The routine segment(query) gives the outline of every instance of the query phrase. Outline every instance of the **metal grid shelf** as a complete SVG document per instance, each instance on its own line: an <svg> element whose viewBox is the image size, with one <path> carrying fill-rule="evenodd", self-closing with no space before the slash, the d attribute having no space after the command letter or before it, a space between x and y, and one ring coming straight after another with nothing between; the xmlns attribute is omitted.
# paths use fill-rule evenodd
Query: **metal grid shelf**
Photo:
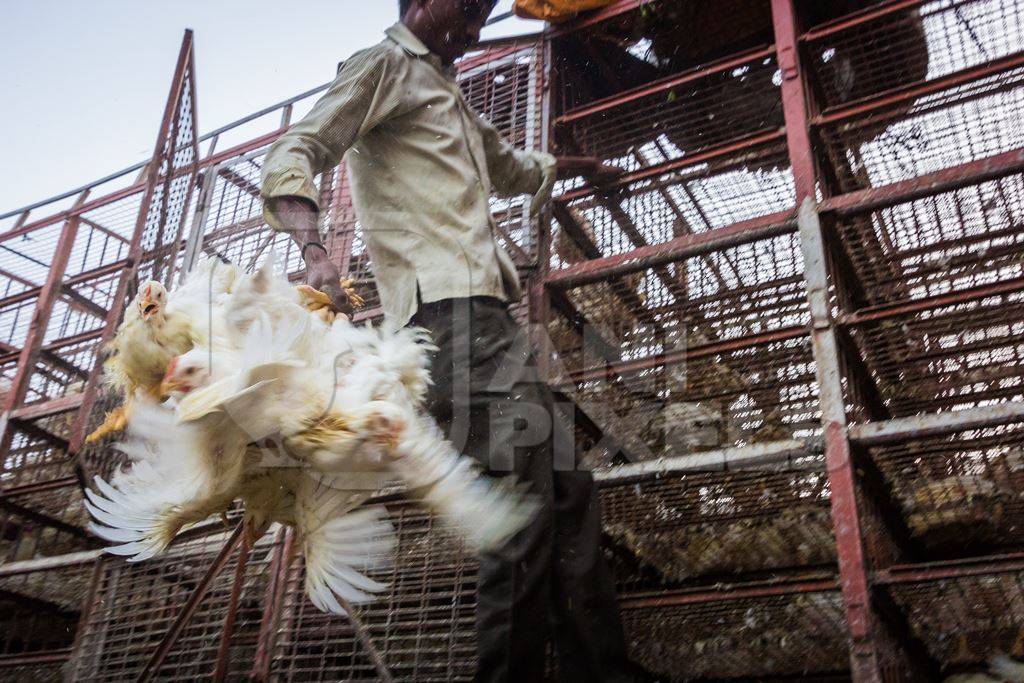
<svg viewBox="0 0 1024 683"><path fill-rule="evenodd" d="M623 618L633 658L650 671L670 681L699 680L767 680L790 677L805 680L844 678L848 660L846 624L841 601L834 580L820 579L736 590L731 595L695 594L670 594L639 598L625 598L622 602Z"/></svg>
<svg viewBox="0 0 1024 683"><path fill-rule="evenodd" d="M843 248L854 269L863 308L904 301L914 301L1024 278L1024 266L1020 254L1024 246L1023 217L1024 175L1011 175L868 212L838 217L836 224Z"/></svg>
<svg viewBox="0 0 1024 683"><path fill-rule="evenodd" d="M433 518L413 503L397 501L388 505L399 539L396 564L378 577L391 583L388 592L378 600L356 610L381 652L383 659L396 680L435 681L471 681L476 659L474 627L474 599L476 565ZM271 673L276 680L378 680L377 671L363 649L349 621L319 612L308 600L303 590L301 562L296 564L289 573Z"/></svg>
<svg viewBox="0 0 1024 683"><path fill-rule="evenodd" d="M672 159L683 158L713 149L730 146L743 139L776 131L783 125L773 48L762 48L748 54L728 58L715 65L683 73L567 112L555 121L555 135L567 152L591 155L612 159L631 167L646 167L652 164L642 153L660 153Z"/></svg>
<svg viewBox="0 0 1024 683"><path fill-rule="evenodd" d="M1024 423L1016 422L1004 425L963 430L944 436L909 438L893 444L868 446L868 452L889 485L911 532L928 554L937 558L968 555L1024 547L1024 500L1019 493L1024 490Z"/></svg>
<svg viewBox="0 0 1024 683"><path fill-rule="evenodd" d="M983 670L988 657L996 651L1018 658L1024 657L1024 640L1020 637L1024 627L1024 571L1020 566L1019 556L981 558L976 563L920 565L895 568L881 579L888 593L906 617L914 634L946 672Z"/></svg>
<svg viewBox="0 0 1024 683"><path fill-rule="evenodd" d="M652 475L638 481L617 482L614 478L601 482L605 534L609 541L620 590L626 592L708 584L719 585L735 583L745 575L767 574L783 576L801 568L834 566L836 557L830 516L828 486L821 459L807 456L796 469L785 466L763 467L753 471Z"/></svg>
<svg viewBox="0 0 1024 683"><path fill-rule="evenodd" d="M87 603L87 612L78 641L79 655L71 661L71 677L76 680L117 681L138 677L143 671L171 624L181 613L186 601L224 543L227 534L214 534L176 544L165 556L143 564L131 564L119 559L102 558L98 580ZM232 557L205 597L156 672L159 680L189 681L209 677L214 670L237 559ZM252 664L271 562L276 545L274 536L268 535L256 544L246 566L232 640L231 675L243 678Z"/></svg>
<svg viewBox="0 0 1024 683"><path fill-rule="evenodd" d="M919 416L1023 399L1020 197L1024 192L1017 121L1024 74L1024 3L989 0L716 2L717 20L697 35L675 29L699 23L707 2L624 2L537 41L507 41L466 59L459 79L470 101L519 147L550 148L597 155L624 168L626 176L602 188L578 179L560 185L549 262L535 263L548 245L517 201L494 201L499 235L530 280L530 297L516 315L542 321L552 341L557 387L588 413L577 424L591 442L611 435L644 469L673 454L690 464L721 457L717 470L646 474L602 485L608 532L635 656L651 670L671 679L842 679L889 667L909 643L886 640L889 618L875 613L875 598L888 594L934 658L948 671L980 661L991 642L1020 655L1019 567L943 573L895 568L860 472L843 462L842 401L874 383L879 401L864 416ZM0 253L0 376L19 393L5 458L1 552L7 560L86 549L74 472L59 441L76 441L112 405L90 385L73 405L105 327L140 278L172 279L190 260L188 235L204 232L205 245L251 269L274 249L291 277L300 277L301 260L286 237L266 234L257 190L261 157L291 116L287 104L279 127L219 153L215 136L198 156L191 61L184 50L150 174L133 180L134 170L96 184L114 194L54 204L55 215L28 223L28 213L4 224ZM897 513L927 557L1021 549L1020 422L863 446L893 496ZM403 546L391 594L360 612L398 679L461 680L472 674L472 562L428 531L435 522L411 504L394 504ZM272 678L377 677L348 622L317 614L301 593L301 566L280 567L282 535L258 546L244 575L227 665L230 677L246 676L254 660ZM138 568L105 559L72 666L78 679L137 675L224 539L191 539L162 560ZM343 175L320 178L328 247L370 302L362 318L380 314L372 270ZM161 666L161 675L195 678L212 672L233 582L222 574ZM796 201L815 196L816 183L835 261L822 270L806 225L794 226ZM820 434L826 453L735 472L728 463ZM597 62L632 64L615 79L574 78L571 56L587 60L599 45ZM83 473L108 475L122 460L104 443L78 452ZM836 320L847 364L831 363L822 311L832 305ZM824 144L820 179L800 137L807 129ZM64 649L48 642L35 664L43 676ZM81 411L81 424L67 425L57 409ZM31 365L16 372L22 344L32 349ZM833 274L831 301L815 300ZM580 95L555 102L569 81ZM954 554L944 540L953 533L962 547ZM41 328L29 320L52 305Z"/></svg>

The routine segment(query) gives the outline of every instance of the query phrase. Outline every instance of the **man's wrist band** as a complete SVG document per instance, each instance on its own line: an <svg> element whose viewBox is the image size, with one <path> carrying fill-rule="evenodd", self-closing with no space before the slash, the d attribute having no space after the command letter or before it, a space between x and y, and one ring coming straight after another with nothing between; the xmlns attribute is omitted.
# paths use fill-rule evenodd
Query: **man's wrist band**
<svg viewBox="0 0 1024 683"><path fill-rule="evenodd" d="M325 255L330 255L326 247L322 243L313 241L307 243L301 248L300 255L304 262L305 260L305 254L307 249L312 246L318 247L323 251Z"/></svg>

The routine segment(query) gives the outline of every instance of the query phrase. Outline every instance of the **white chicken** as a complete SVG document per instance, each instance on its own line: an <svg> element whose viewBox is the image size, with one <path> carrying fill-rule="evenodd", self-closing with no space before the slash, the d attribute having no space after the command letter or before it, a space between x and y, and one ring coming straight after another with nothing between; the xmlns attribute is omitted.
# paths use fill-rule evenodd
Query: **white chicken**
<svg viewBox="0 0 1024 683"><path fill-rule="evenodd" d="M143 283L125 311L124 318L111 342L107 346L108 358L104 363L104 382L122 398L122 404L107 415L105 421L86 438L89 443L123 430L132 411L132 406L139 394L154 399L160 398L159 388L171 359L190 350L197 342L209 343L211 303L228 294L239 273L235 267L212 258L205 258L200 261L188 280L171 298L162 283L153 280Z"/></svg>
<svg viewBox="0 0 1024 683"><path fill-rule="evenodd" d="M457 453L421 408L428 384L425 335L421 330L359 328L340 318L330 325L304 307L303 294L273 274L272 263L251 276L240 277L227 297L212 302L210 317L218 331L196 338L194 346L171 362L157 393L173 397L174 406L140 403L129 423L129 440L122 447L134 463L130 469L117 473L110 484L98 478L87 503L97 535L116 544L108 550L140 561L163 551L180 530L228 509L235 499L243 499L251 528L262 531L270 521L295 526L306 558L306 589L321 610L344 612L336 596L357 603L383 588L364 572L385 563L395 541L381 511L354 510L395 475L477 550L496 547L530 521L535 506L517 486L484 478L473 462Z"/></svg>

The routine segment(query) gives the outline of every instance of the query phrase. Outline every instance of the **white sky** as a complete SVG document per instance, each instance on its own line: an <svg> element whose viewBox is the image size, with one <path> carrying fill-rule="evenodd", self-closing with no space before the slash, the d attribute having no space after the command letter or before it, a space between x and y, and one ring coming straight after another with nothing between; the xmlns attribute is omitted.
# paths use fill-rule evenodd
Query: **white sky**
<svg viewBox="0 0 1024 683"><path fill-rule="evenodd" d="M337 63L354 51L378 41L383 30L397 19L397 0L306 0L296 3L266 0L0 0L0 129L0 214L86 183L147 158L152 150L184 28L195 30L200 134L332 79ZM486 30L485 37L540 30L543 24L512 19ZM512 0L501 0L496 12L508 10Z"/></svg>

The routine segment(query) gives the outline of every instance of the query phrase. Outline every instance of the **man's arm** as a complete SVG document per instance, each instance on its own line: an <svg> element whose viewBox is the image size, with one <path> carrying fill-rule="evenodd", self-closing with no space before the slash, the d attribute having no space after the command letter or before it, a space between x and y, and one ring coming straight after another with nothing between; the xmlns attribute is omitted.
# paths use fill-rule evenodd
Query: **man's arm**
<svg viewBox="0 0 1024 683"><path fill-rule="evenodd" d="M372 48L354 55L345 63L332 85L307 116L293 126L270 147L263 166L261 193L264 199L264 218L272 228L289 234L300 247L306 266L308 284L328 294L339 311L348 312L351 307L340 284L340 272L328 257L318 230L318 221L320 194L313 180L317 175L338 164L345 153L359 138L390 115L399 105L400 89L394 86L400 77L388 51Z"/></svg>
<svg viewBox="0 0 1024 683"><path fill-rule="evenodd" d="M496 191L501 195L510 196L521 194L533 194L530 210L531 216L536 215L546 202L550 199L556 178L563 178L582 175L599 185L610 181L623 173L621 169L604 163L596 157L555 157L544 152L517 150L505 141L494 126L478 115L479 123L483 137L489 173Z"/></svg>

